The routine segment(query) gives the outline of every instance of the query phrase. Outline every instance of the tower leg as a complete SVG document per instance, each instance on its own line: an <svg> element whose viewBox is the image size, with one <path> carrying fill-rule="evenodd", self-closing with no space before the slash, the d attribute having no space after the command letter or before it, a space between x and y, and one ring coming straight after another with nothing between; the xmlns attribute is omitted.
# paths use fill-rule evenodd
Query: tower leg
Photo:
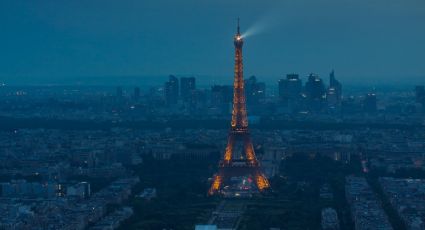
<svg viewBox="0 0 425 230"><path fill-rule="evenodd" d="M250 137L247 135L245 135L244 138L244 146L246 157L247 162L252 166L257 166L258 164L258 162L256 158L252 143Z"/></svg>
<svg viewBox="0 0 425 230"><path fill-rule="evenodd" d="M217 193L220 189L222 184L222 178L223 180L222 176L218 175L215 175L213 181L213 182L209 190L208 195L213 195Z"/></svg>
<svg viewBox="0 0 425 230"><path fill-rule="evenodd" d="M265 176L265 175L260 172L257 172L255 176L255 182L257 187L260 191L264 191L266 189L270 188L270 185L268 180Z"/></svg>
<svg viewBox="0 0 425 230"><path fill-rule="evenodd" d="M232 160L233 150L234 141L235 137L233 135L229 135L228 140L228 142L225 150L224 159L224 164L230 164Z"/></svg>

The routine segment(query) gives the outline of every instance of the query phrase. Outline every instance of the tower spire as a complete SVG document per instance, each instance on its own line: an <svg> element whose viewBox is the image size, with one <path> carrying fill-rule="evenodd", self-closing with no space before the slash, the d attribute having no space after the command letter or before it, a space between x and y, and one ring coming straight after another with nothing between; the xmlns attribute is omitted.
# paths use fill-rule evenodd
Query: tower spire
<svg viewBox="0 0 425 230"><path fill-rule="evenodd" d="M240 19L238 16L237 21L237 34L240 34Z"/></svg>

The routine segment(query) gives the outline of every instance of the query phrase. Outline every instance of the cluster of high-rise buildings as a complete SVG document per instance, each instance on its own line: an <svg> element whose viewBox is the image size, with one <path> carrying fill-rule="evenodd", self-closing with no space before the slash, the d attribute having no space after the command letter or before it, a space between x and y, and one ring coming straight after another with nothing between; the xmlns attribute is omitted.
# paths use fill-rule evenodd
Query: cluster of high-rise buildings
<svg viewBox="0 0 425 230"><path fill-rule="evenodd" d="M267 88L265 82L259 81L256 76L252 76L244 80L244 88L247 105L252 114L263 113L274 111L278 113L296 113L303 112L337 114L343 111L350 113L357 113L361 112L372 114L378 112L378 102L376 93L372 91L368 91L358 98L350 97L343 97L342 83L336 79L334 70L329 75L329 80L328 84L318 75L312 73L308 75L305 84L299 74L293 73L287 74L285 78L279 80L276 87ZM190 105L192 109L197 108L216 108L223 112L230 111L229 106L232 102L233 94L233 85L212 85L210 89L206 88L201 89L196 87L196 77L183 77L179 78L171 74L168 80L164 84L162 97L165 104L170 107L180 104ZM424 87L418 86L416 90L418 102L424 104L425 92ZM270 93L266 92L270 89Z"/></svg>
<svg viewBox="0 0 425 230"><path fill-rule="evenodd" d="M175 118L191 119L194 117L206 119L228 119L232 109L233 87L229 84L199 85L198 78L169 76L166 82L155 85L125 86L116 87L106 86L87 86L27 87L9 86L1 87L0 96L3 100L0 106L0 116L16 119L27 118L33 118L67 120L85 120L108 121L113 120L117 123L124 121L159 119L169 120ZM381 121L384 116L386 121L421 122L422 116L425 111L425 87L417 86L415 90L408 89L404 90L357 88L345 87L343 92L341 84L332 72L329 77L329 83L313 73L306 77L295 74L289 74L274 85L267 84L253 75L245 80L245 92L248 112L250 119L254 117L274 117L278 119L292 118L309 119L325 118L329 120L338 119L353 121L365 121L365 119L375 119Z"/></svg>
<svg viewBox="0 0 425 230"><path fill-rule="evenodd" d="M164 94L165 100L167 105L173 105L178 103L179 99L180 99L185 102L187 102L191 101L197 92L196 89L196 79L193 77L184 77L180 78L180 83L178 78L174 75L170 75L168 80L164 85Z"/></svg>
<svg viewBox="0 0 425 230"><path fill-rule="evenodd" d="M212 105L218 105L232 102L233 94L233 85L215 85L211 86L210 90L198 89L196 86L196 77L183 77L179 78L173 75L170 75L164 85L164 98L167 105L174 105L181 101L184 103L188 102L193 103L207 103L207 94L210 94L210 101ZM266 87L265 82L259 82L255 76L252 76L245 81L245 92L248 103L256 104L261 102L265 99Z"/></svg>
<svg viewBox="0 0 425 230"><path fill-rule="evenodd" d="M342 85L335 77L334 71L331 71L329 79L329 85L327 88L322 80L317 74L310 74L304 86L298 74L288 74L285 79L279 80L279 96L280 102L288 106L292 110L307 109L313 111L320 111L326 108L332 109L336 109L340 108L342 100Z"/></svg>
<svg viewBox="0 0 425 230"><path fill-rule="evenodd" d="M299 74L288 74L285 79L278 80L278 96L280 104L288 105L295 108L304 101L310 109L319 110L326 105L332 108L340 107L342 99L342 84L336 79L333 70L330 74L329 85L327 88L323 81L317 74L309 74L307 81L304 86ZM195 100L198 94L207 93L204 91L196 88L196 77L181 77L180 79L173 75L169 75L169 80L164 83L164 98L167 105L177 104L180 100L184 102ZM244 80L245 89L246 103L253 105L265 103L266 97L266 83L258 80L256 76L252 76ZM230 85L213 85L210 90L211 94L211 104L216 105L226 103L231 103L233 95L233 87Z"/></svg>
<svg viewBox="0 0 425 230"><path fill-rule="evenodd" d="M163 94L164 104L168 107L174 107L178 105L185 105L191 108L189 109L206 108L214 108L220 111L229 112L230 104L232 103L233 95L233 85L221 85L217 84L213 85L208 89L202 88L197 88L196 79L195 77L183 77L179 78L173 75L170 75L164 84L163 89ZM245 80L245 92L247 103L251 105L257 105L265 102L266 96L266 86L264 82L259 82L255 76L252 76Z"/></svg>
<svg viewBox="0 0 425 230"><path fill-rule="evenodd" d="M373 113L377 112L378 104L376 93L372 92L368 92L364 94L359 102L349 97L343 99L342 83L336 79L334 70L329 75L329 83L325 84L324 80L316 74L310 73L304 83L300 75L295 73L287 74L285 78L279 80L277 84L277 93L274 92L267 94L267 88L265 82L259 81L256 76L252 76L244 80L246 101L250 110L264 110L265 105L276 107L278 111L282 111L282 107L285 113L295 113L304 111L313 112L339 113L343 109L349 111L362 111L368 113ZM189 105L195 108L200 107L218 108L222 111L229 111L229 106L232 102L233 94L233 85L213 85L208 89L204 89L197 88L195 77L183 77L179 78L171 74L163 85L163 99L166 106L172 107L180 103ZM416 88L418 102L425 101L425 92L424 88L420 86ZM140 89L136 87L134 95L140 94ZM354 103L360 104L358 108L353 108ZM119 94L120 90L118 90L117 95ZM137 89L139 93L135 93Z"/></svg>
<svg viewBox="0 0 425 230"><path fill-rule="evenodd" d="M341 106L342 96L342 84L336 79L333 70L330 75L329 85L327 88L322 80L317 74L310 74L307 81L304 86L298 74L288 74L285 79L278 80L278 100L279 104L289 107L293 110L310 109L314 111L319 111L323 109L327 106L332 109L336 109ZM164 83L164 95L165 103L170 106L177 104L179 101L206 104L208 100L211 106L218 106L231 103L233 96L233 87L230 85L213 85L210 90L202 90L196 88L196 77L181 77L180 79L173 75L169 75L169 80ZM266 83L259 81L256 76L252 76L244 80L244 87L247 104L253 106L267 103ZM209 100L206 96L210 94Z"/></svg>

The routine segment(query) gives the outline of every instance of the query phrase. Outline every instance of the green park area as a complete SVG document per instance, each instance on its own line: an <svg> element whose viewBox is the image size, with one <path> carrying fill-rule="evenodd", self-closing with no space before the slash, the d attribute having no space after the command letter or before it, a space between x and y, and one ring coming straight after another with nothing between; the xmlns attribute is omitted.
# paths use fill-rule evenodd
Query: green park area
<svg viewBox="0 0 425 230"><path fill-rule="evenodd" d="M349 216L349 210L344 197L344 179L346 175L354 174L360 171L359 161L354 157L350 164L344 164L325 157L314 157L298 154L283 161L278 175L270 180L274 190L268 195L245 200L246 204L246 209L239 226L240 229L268 229L272 227L283 229L320 229L320 218L321 208L330 207L334 208L337 212L342 224L341 229L353 229ZM135 214L123 224L122 229L194 229L195 224L206 224L212 213L222 197L207 197L209 183L208 179L216 170L218 158L213 155L210 159L197 160L177 159L165 160L158 160L146 158L143 163L134 168L135 174L139 176L141 181L135 189L134 194L139 194L146 188L157 188L157 197L149 200L134 196L128 201L128 205L134 208ZM333 194L332 198L320 198L320 189L324 184L328 184Z"/></svg>

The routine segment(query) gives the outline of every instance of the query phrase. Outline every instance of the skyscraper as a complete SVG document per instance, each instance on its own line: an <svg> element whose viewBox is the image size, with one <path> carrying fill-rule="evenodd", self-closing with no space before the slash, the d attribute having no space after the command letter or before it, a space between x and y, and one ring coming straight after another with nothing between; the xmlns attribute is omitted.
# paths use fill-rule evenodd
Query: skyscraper
<svg viewBox="0 0 425 230"><path fill-rule="evenodd" d="M258 82L256 76L252 76L246 80L245 81L245 89L246 99L248 104L257 104L265 99L265 83L263 82Z"/></svg>
<svg viewBox="0 0 425 230"><path fill-rule="evenodd" d="M302 80L300 79L298 74L287 74L285 79L283 79L279 80L278 85L279 97L280 101L284 103L293 102L299 99L300 96L302 91Z"/></svg>
<svg viewBox="0 0 425 230"><path fill-rule="evenodd" d="M180 79L180 93L182 100L187 102L188 101L190 100L192 94L196 88L196 81L195 77L183 77L181 78Z"/></svg>
<svg viewBox="0 0 425 230"><path fill-rule="evenodd" d="M330 74L330 82L329 87L327 91L327 97L326 97L329 108L337 108L341 106L342 96L342 87L341 83L337 80L335 78L334 70L332 70L332 72Z"/></svg>
<svg viewBox="0 0 425 230"><path fill-rule="evenodd" d="M315 111L321 110L323 106L323 104L326 98L326 94L325 87L322 80L319 76L314 74L310 74L307 82L305 85L305 92L309 109Z"/></svg>
<svg viewBox="0 0 425 230"><path fill-rule="evenodd" d="M377 101L376 94L374 93L367 93L365 97L363 103L363 108L364 112L369 113L375 113L377 110Z"/></svg>
<svg viewBox="0 0 425 230"><path fill-rule="evenodd" d="M165 84L164 89L166 104L168 105L172 105L177 104L179 95L179 85L178 78L173 75L171 75L170 74L169 79Z"/></svg>

